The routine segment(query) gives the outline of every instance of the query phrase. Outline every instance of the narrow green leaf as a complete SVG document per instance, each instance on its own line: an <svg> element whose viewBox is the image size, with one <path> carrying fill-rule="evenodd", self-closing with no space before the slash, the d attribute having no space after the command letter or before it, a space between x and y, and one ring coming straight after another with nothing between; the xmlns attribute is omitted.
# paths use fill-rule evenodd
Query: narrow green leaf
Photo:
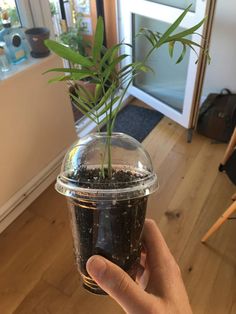
<svg viewBox="0 0 236 314"><path fill-rule="evenodd" d="M182 52L180 56L176 62L176 64L180 63L183 59L186 53L186 46L184 43L183 46Z"/></svg>
<svg viewBox="0 0 236 314"><path fill-rule="evenodd" d="M82 93L80 91L79 93L77 89L76 92L78 96L78 99L88 107L89 107L89 108L91 111L94 107L94 103L92 101L88 101L87 97Z"/></svg>
<svg viewBox="0 0 236 314"><path fill-rule="evenodd" d="M199 56L197 52L193 46L189 45L190 48L194 51L197 58L196 63L195 61L195 65L198 61L198 58Z"/></svg>
<svg viewBox="0 0 236 314"><path fill-rule="evenodd" d="M196 46L200 48L201 48L203 47L199 44L188 39L183 38L180 40L183 44L184 43L188 45L191 45Z"/></svg>
<svg viewBox="0 0 236 314"><path fill-rule="evenodd" d="M192 6L192 4L188 6L183 12L176 20L166 31L162 36L159 41L159 45L160 45L168 38L170 34L174 32L175 30L180 24L189 11L191 6Z"/></svg>
<svg viewBox="0 0 236 314"><path fill-rule="evenodd" d="M119 81L120 80L128 76L128 75L131 76L134 69L129 69L131 70L127 70L127 71L122 73L122 74L118 76Z"/></svg>
<svg viewBox="0 0 236 314"><path fill-rule="evenodd" d="M70 75L68 76L60 75L62 76L58 76L48 80L48 83L51 83L63 81L71 80L71 76Z"/></svg>
<svg viewBox="0 0 236 314"><path fill-rule="evenodd" d="M211 57L208 52L208 50L204 51L205 56L206 54L208 64L212 63L211 62Z"/></svg>
<svg viewBox="0 0 236 314"><path fill-rule="evenodd" d="M150 41L154 47L155 46L158 44L158 40L156 34L152 31L148 29L146 29L146 33L145 36L150 39Z"/></svg>
<svg viewBox="0 0 236 314"><path fill-rule="evenodd" d="M81 71L81 70L73 68L53 68L48 70L42 73L45 74L52 72L63 72L68 73L66 72L70 73L74 73L77 72L77 73Z"/></svg>
<svg viewBox="0 0 236 314"><path fill-rule="evenodd" d="M96 124L98 125L98 123L95 119L90 116L90 114L83 110L78 104L79 103L73 103L76 108L84 115Z"/></svg>
<svg viewBox="0 0 236 314"><path fill-rule="evenodd" d="M104 67L108 67L108 65L107 63L111 64L114 60L114 59L117 55L119 51L119 49L123 46L129 46L133 47L129 44L124 43L120 43L110 48L109 47L101 60L100 64L99 62L99 68L102 72Z"/></svg>
<svg viewBox="0 0 236 314"><path fill-rule="evenodd" d="M81 80L85 78L90 78L94 80L96 80L96 72L88 70L83 68L84 69L66 68L54 68L42 73L45 74L51 72L58 72L71 73L71 79L74 80Z"/></svg>
<svg viewBox="0 0 236 314"><path fill-rule="evenodd" d="M147 72L146 73L150 71L154 73L154 70L150 67L146 65L142 64L144 65L140 65L137 69L143 72Z"/></svg>
<svg viewBox="0 0 236 314"><path fill-rule="evenodd" d="M94 61L95 60L99 60L101 57L101 52L103 44L104 36L104 26L103 19L100 15L97 22L97 24L94 39L94 43L92 52Z"/></svg>
<svg viewBox="0 0 236 314"><path fill-rule="evenodd" d="M56 72L73 73L80 73L89 75L93 75L94 73L94 71L92 71L85 69L68 68L54 68L50 69L44 72L43 74L46 74L50 72Z"/></svg>
<svg viewBox="0 0 236 314"><path fill-rule="evenodd" d="M112 102L109 102L108 104L104 106L104 107L100 112L99 110L98 117L101 117L104 113L108 112L108 111L111 107L112 106Z"/></svg>
<svg viewBox="0 0 236 314"><path fill-rule="evenodd" d="M81 95L84 99L88 103L92 102L93 103L95 102L94 98L91 92L85 87L81 84L78 84L78 89L76 89L77 94L80 95L81 93Z"/></svg>
<svg viewBox="0 0 236 314"><path fill-rule="evenodd" d="M89 112L91 111L91 107L90 109L83 101L81 97L76 97L74 94L70 93L70 96L82 107L84 111Z"/></svg>
<svg viewBox="0 0 236 314"><path fill-rule="evenodd" d="M124 72L130 68L132 68L132 67L134 63L131 63L121 68L121 70L117 73L120 74L123 72Z"/></svg>
<svg viewBox="0 0 236 314"><path fill-rule="evenodd" d="M96 107L96 111L97 110L102 107L105 103L111 96L112 94L115 90L115 86L113 85L111 85L109 89L106 92L99 102L96 106L95 109Z"/></svg>
<svg viewBox="0 0 236 314"><path fill-rule="evenodd" d="M112 100L114 101L111 101L107 104L106 104L102 110L98 112L98 117L101 117L104 113L108 112L109 109L118 101L120 97L118 96L117 96Z"/></svg>
<svg viewBox="0 0 236 314"><path fill-rule="evenodd" d="M95 101L97 101L100 97L102 93L102 85L100 84L96 84L95 93Z"/></svg>
<svg viewBox="0 0 236 314"><path fill-rule="evenodd" d="M71 79L75 81L77 80L81 80L86 78L90 78L90 75L89 74L77 73L72 73L71 75Z"/></svg>
<svg viewBox="0 0 236 314"><path fill-rule="evenodd" d="M79 110L91 120L95 123L98 124L98 121L96 121L96 117L97 118L93 111L93 109L91 110L92 109L87 110L85 105L84 104L81 100L81 99L76 97L75 95L71 94L70 95L73 99L76 102L74 103Z"/></svg>
<svg viewBox="0 0 236 314"><path fill-rule="evenodd" d="M173 56L174 48L175 42L176 41L173 41L169 42L169 54L172 59Z"/></svg>
<svg viewBox="0 0 236 314"><path fill-rule="evenodd" d="M106 81L112 73L116 68L117 65L121 63L120 62L129 56L130 55L124 54L121 55L114 59L114 60L111 64L107 66L107 68L104 72L103 74L104 78L105 83Z"/></svg>
<svg viewBox="0 0 236 314"><path fill-rule="evenodd" d="M113 110L111 117L111 119L109 116L105 116L100 122L99 120L99 125L102 125L108 122L114 118L115 114L115 113Z"/></svg>
<svg viewBox="0 0 236 314"><path fill-rule="evenodd" d="M45 45L52 51L59 56L73 63L74 64L78 64L87 67L91 67L94 65L93 64L89 58L81 55L77 52L74 51L68 47L55 41L48 39L44 41Z"/></svg>
<svg viewBox="0 0 236 314"><path fill-rule="evenodd" d="M99 124L98 120L97 122L96 119L92 118L93 117L89 114L90 113L84 112L82 108L78 106L78 103L76 107L78 108L78 111L79 109L82 113L83 114L97 125Z"/></svg>
<svg viewBox="0 0 236 314"><path fill-rule="evenodd" d="M148 33L148 30L147 29L143 29L142 32L138 33L141 35L145 35L143 36L149 41L152 46L155 46L156 42L157 41L153 41L153 40Z"/></svg>
<svg viewBox="0 0 236 314"><path fill-rule="evenodd" d="M199 22L199 23L192 27L184 31L177 33L172 36L171 36L167 39L170 41L174 40L191 35L198 29L202 26L206 19L205 17L204 19Z"/></svg>
<svg viewBox="0 0 236 314"><path fill-rule="evenodd" d="M101 60L100 65L99 63L100 69L102 69L102 68L106 62L110 59L114 51L118 52L120 48L122 45L123 44L118 44L114 46L110 48L109 47Z"/></svg>

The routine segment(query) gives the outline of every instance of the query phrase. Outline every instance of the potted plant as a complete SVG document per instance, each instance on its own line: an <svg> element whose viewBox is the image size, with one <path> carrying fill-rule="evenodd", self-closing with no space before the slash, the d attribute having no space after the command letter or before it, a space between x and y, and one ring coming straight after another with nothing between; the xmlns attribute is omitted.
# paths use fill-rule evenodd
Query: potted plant
<svg viewBox="0 0 236 314"><path fill-rule="evenodd" d="M170 27L163 34L142 28L137 36L142 36L150 42L150 48L145 59L122 66L121 61L127 59L127 54L120 53L120 48L126 43L119 43L110 48L103 48L103 41L104 26L102 18L98 19L91 56L86 57L57 42L50 40L45 41L48 48L63 58L75 64L81 65L82 69L74 68L60 68L48 70L52 72L63 72L62 76L56 77L53 81L74 80L88 78L93 80L96 84L96 90L95 95L85 90L82 86L78 86L77 92L78 96L71 95L81 112L91 119L97 126L97 133L93 133L77 141L69 150L64 159L61 171L56 184L56 190L66 196L68 200L71 216L76 262L81 275L84 287L92 292L99 294L104 293L89 276L86 270L86 263L89 257L95 254L102 255L123 268L131 277L135 279L141 251L141 243L140 239L144 221L148 195L154 192L158 186L157 177L153 170L150 158L139 142L131 137L121 133L113 133L114 122L127 90L135 76L142 72L152 70L145 64L152 52L165 44L169 45L169 53L172 58L176 41L183 45L182 52L176 63L181 62L184 57L187 47L193 48L200 45L185 37L194 33L204 22L203 20L191 28L179 33L173 33L184 18L190 7L188 7ZM105 122L107 126L107 132L101 134L100 129Z"/></svg>
<svg viewBox="0 0 236 314"><path fill-rule="evenodd" d="M75 25L71 27L69 27L67 31L62 33L59 37L60 41L71 48L72 50L77 51L83 56L87 56L87 51L91 46L90 41L85 39L83 35L87 28L86 29L86 25L83 24L83 15L77 12L76 17Z"/></svg>
<svg viewBox="0 0 236 314"><path fill-rule="evenodd" d="M83 56L87 56L88 54L89 49L91 48L91 44L89 40L85 39L83 34L86 30L86 26L84 25L83 24L83 14L79 13L77 13L74 25L71 27L69 27L67 31L62 33L59 37L60 41L74 51L79 53L79 54ZM77 81L76 80L72 80L68 82L70 86L69 89L70 94L77 96L76 89L77 91L78 85L81 85L91 92L94 92L95 86L95 84L90 80L85 78ZM72 68L77 68L81 69L81 64L70 62L71 69ZM72 103L74 103L73 97L72 99L71 97Z"/></svg>

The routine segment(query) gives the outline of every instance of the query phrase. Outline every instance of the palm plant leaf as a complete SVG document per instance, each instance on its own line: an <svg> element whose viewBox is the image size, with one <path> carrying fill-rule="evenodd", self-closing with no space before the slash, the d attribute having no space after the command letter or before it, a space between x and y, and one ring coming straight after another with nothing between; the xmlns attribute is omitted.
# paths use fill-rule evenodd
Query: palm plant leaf
<svg viewBox="0 0 236 314"><path fill-rule="evenodd" d="M86 101L88 103L94 103L95 101L95 99L92 93L85 87L81 84L77 84L78 88L76 88L76 90L77 94L82 96Z"/></svg>
<svg viewBox="0 0 236 314"><path fill-rule="evenodd" d="M90 113L94 115L92 112L91 108L83 101L82 97L78 96L77 98L74 94L71 93L70 95L76 103L80 105L85 112Z"/></svg>
<svg viewBox="0 0 236 314"><path fill-rule="evenodd" d="M88 97L85 93L81 88L76 89L78 88L75 89L76 95L73 95L77 97L77 95L79 99L89 107L89 110L92 110L94 107L94 102L90 99Z"/></svg>
<svg viewBox="0 0 236 314"><path fill-rule="evenodd" d="M186 44L182 44L183 47L182 50L181 54L176 62L176 64L180 63L184 58L185 55L187 50L186 48Z"/></svg>
<svg viewBox="0 0 236 314"><path fill-rule="evenodd" d="M156 46L158 43L158 39L160 39L156 36L158 35L156 34L152 31L148 29L146 29L146 33L147 37L153 46Z"/></svg>
<svg viewBox="0 0 236 314"><path fill-rule="evenodd" d="M83 114L95 123L98 124L98 121L96 120L96 116L94 116L94 113L85 105L81 99L72 94L70 94L71 97L74 101L74 105L76 105L76 106L81 112Z"/></svg>
<svg viewBox="0 0 236 314"><path fill-rule="evenodd" d="M141 29L137 36L143 36L151 45L142 61L135 61L126 65L121 64L123 60L130 56L126 53L120 52L122 47L129 46L133 49L133 46L122 42L117 44L110 48L103 47L104 33L104 24L101 16L98 19L92 51L91 57L85 57L78 53L63 45L51 40L46 41L47 47L61 57L68 60L74 65L80 65L81 69L76 68L72 69L66 69L58 68L49 70L48 72L61 72L65 75L54 77L51 81L77 80L87 78L96 84L95 92L93 93L87 90L85 86L80 85L75 90L78 95L70 94L70 95L78 109L87 117L97 125L99 130L102 124L107 123L107 134L110 136L112 132L116 118L126 93L136 76L143 72L153 71L153 69L146 64L151 54L163 45L167 44L170 57L173 58L177 43L181 44L182 49L176 63L180 63L184 58L189 47L197 53L196 48L202 49L201 45L186 36L191 36L204 24L204 19L192 27L183 31L176 31L192 6L188 6L169 28L162 35L160 32L151 30L146 28ZM108 166L108 172L112 173L110 144L107 142ZM209 57L207 50L203 52ZM101 173L104 168L104 163L101 168ZM114 105L118 102L117 106L114 110Z"/></svg>
<svg viewBox="0 0 236 314"><path fill-rule="evenodd" d="M111 63L111 60L113 60L113 55L116 55L121 47L123 46L123 43L118 43L120 44L117 44L110 48L106 49L106 51L103 56L99 65L99 68L102 69L102 68L107 62L110 63Z"/></svg>
<svg viewBox="0 0 236 314"><path fill-rule="evenodd" d="M97 116L100 117L105 113L108 112L119 99L121 97L117 96L114 98L114 99L107 102L104 107L101 111L99 111Z"/></svg>
<svg viewBox="0 0 236 314"><path fill-rule="evenodd" d="M114 84L112 84L107 91L102 94L104 94L103 96L95 107L96 110L99 110L108 100L114 92L115 91L115 87Z"/></svg>
<svg viewBox="0 0 236 314"><path fill-rule="evenodd" d="M129 56L130 55L124 54L121 55L115 58L113 62L107 66L106 65L103 75L105 83L111 74L111 73L117 74L116 73L116 72L114 73L114 69L115 70L117 65L121 63L120 62Z"/></svg>
<svg viewBox="0 0 236 314"><path fill-rule="evenodd" d="M168 47L169 45L169 54L171 58L173 57L174 49L175 41L170 41Z"/></svg>
<svg viewBox="0 0 236 314"><path fill-rule="evenodd" d="M86 112L77 104L79 103L74 103L74 106L85 116L90 120L93 121L97 126L98 124L98 122Z"/></svg>
<svg viewBox="0 0 236 314"><path fill-rule="evenodd" d="M87 67L91 67L94 65L89 58L82 56L80 53L76 52L68 47L53 40L48 39L44 41L45 44L48 48L59 56L73 63L74 64L78 64Z"/></svg>
<svg viewBox="0 0 236 314"><path fill-rule="evenodd" d="M203 47L199 44L193 41L188 39L183 38L179 40L182 41L180 42L187 44L189 46L195 46L201 48Z"/></svg>
<svg viewBox="0 0 236 314"><path fill-rule="evenodd" d="M204 19L202 19L199 23L192 27L184 31L177 33L172 36L171 35L168 39L169 41L174 40L180 38L187 37L185 36L191 35L198 29L202 26L206 19L205 17Z"/></svg>
<svg viewBox="0 0 236 314"><path fill-rule="evenodd" d="M102 120L99 120L99 125L101 125L101 126L107 123L109 124L111 120L112 121L113 120L115 116L115 113L114 110L110 116L109 115L105 116Z"/></svg>
<svg viewBox="0 0 236 314"><path fill-rule="evenodd" d="M94 38L94 43L92 51L93 59L97 61L98 60L101 58L101 50L103 45L104 35L104 25L102 17L101 16L98 18L96 30Z"/></svg>
<svg viewBox="0 0 236 314"><path fill-rule="evenodd" d="M167 38L173 33L183 20L185 16L186 16L190 9L190 7L193 5L189 5L183 12L176 20L165 32L160 39L159 42L158 46L159 46L163 43L164 43Z"/></svg>
<svg viewBox="0 0 236 314"><path fill-rule="evenodd" d="M53 78L48 80L48 83L52 83L56 82L67 81L71 80L71 76L69 75L60 75L62 76L57 76Z"/></svg>

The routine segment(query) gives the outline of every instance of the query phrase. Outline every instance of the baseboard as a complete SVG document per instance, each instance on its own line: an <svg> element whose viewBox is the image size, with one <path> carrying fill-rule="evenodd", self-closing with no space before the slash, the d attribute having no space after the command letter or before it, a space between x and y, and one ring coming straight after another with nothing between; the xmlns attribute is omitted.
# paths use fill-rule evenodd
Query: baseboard
<svg viewBox="0 0 236 314"><path fill-rule="evenodd" d="M0 233L10 225L30 204L45 190L54 182L60 170L62 160L67 150L64 150L46 167L20 190L9 199L0 209Z"/></svg>

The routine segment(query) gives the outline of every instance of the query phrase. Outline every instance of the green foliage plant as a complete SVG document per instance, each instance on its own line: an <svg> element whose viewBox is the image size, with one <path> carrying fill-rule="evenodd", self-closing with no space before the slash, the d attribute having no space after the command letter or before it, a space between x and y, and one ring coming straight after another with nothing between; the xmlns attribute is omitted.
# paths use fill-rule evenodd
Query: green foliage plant
<svg viewBox="0 0 236 314"><path fill-rule="evenodd" d="M74 26L68 28L68 30L60 35L60 41L71 49L77 52L83 56L87 56L87 51L91 46L90 41L85 39L83 35L86 30L86 27L83 23L82 14L77 13L76 16L76 21Z"/></svg>
<svg viewBox="0 0 236 314"><path fill-rule="evenodd" d="M82 86L78 86L77 95L80 96L71 95L79 110L97 125L98 133L105 123L107 126L107 141L101 164L101 169L100 173L102 178L106 176L111 178L112 174L112 162L110 141L116 118L123 101L125 95L134 78L140 73L145 72L152 71L146 64L152 53L164 45L168 45L170 58L173 58L175 46L176 42L182 44L182 51L176 62L179 63L183 60L188 48L195 50L195 46L202 49L202 46L188 38L196 32L204 23L205 18L197 24L190 28L180 32L175 32L177 28L189 11L189 5L171 26L162 34L157 31L155 32L145 28L141 28L135 39L141 36L145 38L150 44L150 48L146 56L143 61L135 61L122 66L121 62L130 56L120 51L123 46L133 46L122 42L108 48L103 47L104 29L103 19L99 17L97 24L92 52L90 56L85 56L53 40L46 40L47 47L56 54L74 64L80 65L81 69L75 68L57 68L51 69L47 72L54 72L63 73L62 75L54 77L51 82L86 79L92 80L97 85L94 95L88 91ZM105 157L107 162L105 167ZM205 49L204 53L208 54Z"/></svg>
<svg viewBox="0 0 236 314"><path fill-rule="evenodd" d="M21 25L20 21L16 7L14 8L10 8L10 7L6 10L1 10L1 6L0 9L0 16L2 12L7 11L7 13L9 16L10 22L11 20L11 25L14 27L20 27ZM4 28L3 27L1 20L0 21L0 30Z"/></svg>

